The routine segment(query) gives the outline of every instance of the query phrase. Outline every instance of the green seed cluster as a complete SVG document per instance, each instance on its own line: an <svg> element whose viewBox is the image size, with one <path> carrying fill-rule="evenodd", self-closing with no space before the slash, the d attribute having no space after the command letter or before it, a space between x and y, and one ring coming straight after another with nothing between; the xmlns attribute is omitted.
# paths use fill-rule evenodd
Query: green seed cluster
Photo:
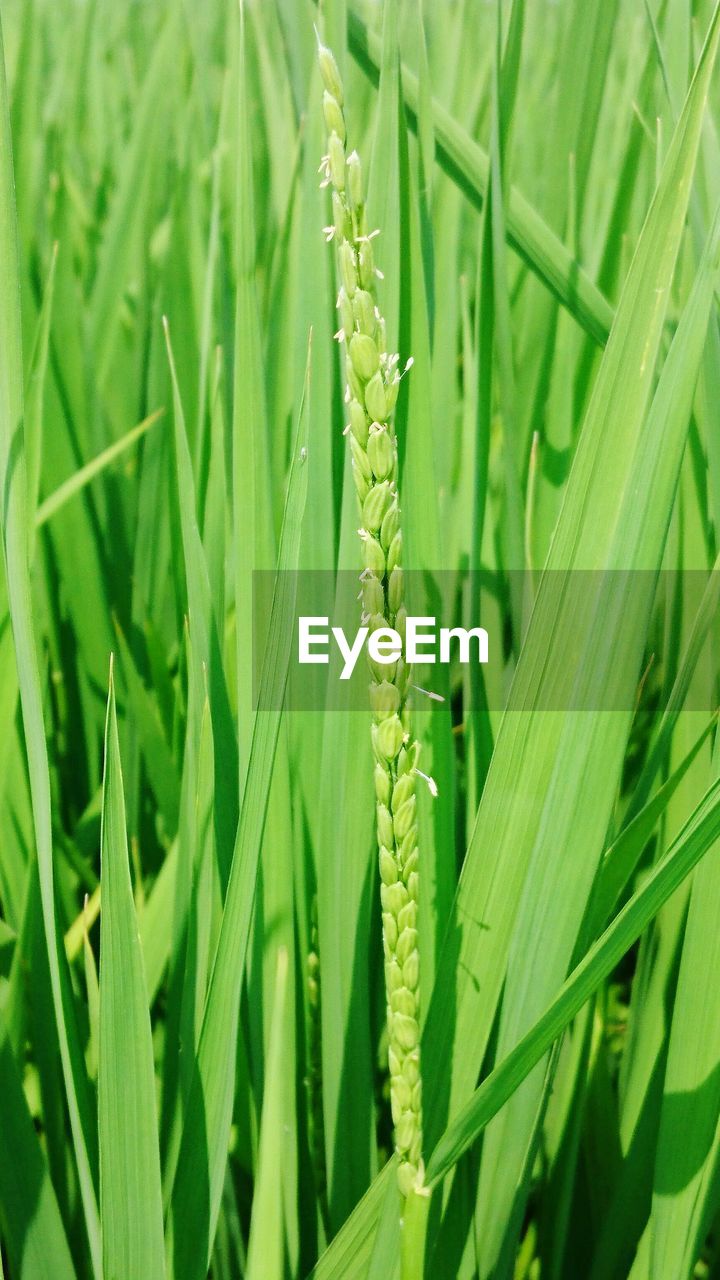
<svg viewBox="0 0 720 1280"><path fill-rule="evenodd" d="M323 102L329 149L321 167L332 192L333 223L325 232L336 242L340 283L338 302L341 324L337 337L346 344L348 430L354 481L359 501L364 564L362 575L363 622L372 631L390 627L404 637L406 614L404 599L396 437L391 419L399 389L398 357L387 353L385 325L376 302L373 235L368 234L361 163L355 150L347 156L342 83L333 54L320 45L319 60L325 88ZM369 658L376 801L388 1023L391 1103L402 1195L423 1183L421 1083L419 1037L418 865L416 802L416 770L419 746L411 737L407 695L411 673L402 658L386 666Z"/></svg>

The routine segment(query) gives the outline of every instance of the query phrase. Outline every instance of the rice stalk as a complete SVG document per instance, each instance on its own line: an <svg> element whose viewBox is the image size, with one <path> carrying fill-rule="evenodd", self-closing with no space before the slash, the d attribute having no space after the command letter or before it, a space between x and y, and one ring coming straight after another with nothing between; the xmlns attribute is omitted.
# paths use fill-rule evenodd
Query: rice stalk
<svg viewBox="0 0 720 1280"><path fill-rule="evenodd" d="M360 512L362 624L372 633L391 628L404 638L407 613L404 601L401 516L398 488L398 457L393 415L400 385L399 355L387 352L386 325L377 303L376 280L381 274L375 265L373 243L378 232L368 228L361 161L355 149L347 154L343 86L332 51L320 45L318 54L324 86L323 105L329 148L322 162L323 184L332 187L333 223L324 230L336 247L340 284L337 302L341 325L336 337L345 345L346 399L349 412L348 435L353 478ZM412 672L402 657L382 665L368 654L378 846L381 892L391 1105L400 1192L407 1199L414 1192L425 1192L422 1150L422 1083L420 1058L418 912L419 860L416 803L419 745L413 734L408 694Z"/></svg>

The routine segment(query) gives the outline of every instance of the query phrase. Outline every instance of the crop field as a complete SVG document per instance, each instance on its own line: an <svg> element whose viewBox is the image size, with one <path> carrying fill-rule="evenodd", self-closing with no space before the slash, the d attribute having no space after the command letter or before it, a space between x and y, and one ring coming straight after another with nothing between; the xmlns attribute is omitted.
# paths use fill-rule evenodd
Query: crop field
<svg viewBox="0 0 720 1280"><path fill-rule="evenodd" d="M0 0L0 1198L0 1280L720 1280L720 629L720 0ZM440 638L435 662L412 644L433 623Z"/></svg>

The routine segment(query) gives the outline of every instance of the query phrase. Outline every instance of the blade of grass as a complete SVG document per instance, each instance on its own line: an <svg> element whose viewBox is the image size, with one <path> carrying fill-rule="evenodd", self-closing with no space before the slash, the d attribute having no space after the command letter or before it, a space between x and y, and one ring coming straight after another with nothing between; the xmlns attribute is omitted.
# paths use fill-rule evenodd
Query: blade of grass
<svg viewBox="0 0 720 1280"><path fill-rule="evenodd" d="M720 936L714 922L720 882L720 850L716 844L694 874L673 1012L654 1175L653 1205L650 1222L652 1275L660 1280L690 1274L718 1203L716 1176L719 1145L720 1088L719 1073L720 1053L717 976L720 969ZM716 742L714 772L717 778L720 757Z"/></svg>
<svg viewBox="0 0 720 1280"><path fill-rule="evenodd" d="M720 599L720 556L712 568L695 618L661 719L640 776L635 786L626 815L626 821L631 820L646 802L650 789L668 750L674 728L686 698L699 659L715 620Z"/></svg>
<svg viewBox="0 0 720 1280"><path fill-rule="evenodd" d="M32 564L34 545L34 529L37 523L37 508L40 479L42 452L44 395L48 359L50 322L52 314L57 246L54 246L44 292L26 387L25 432L28 484L28 518L31 536L29 559Z"/></svg>
<svg viewBox="0 0 720 1280"><path fill-rule="evenodd" d="M650 801L629 821L618 838L606 852L598 877L598 884L590 905L593 918L598 926L602 926L615 910L647 843L673 795L693 764L718 720L716 715L700 735L678 767L657 791Z"/></svg>
<svg viewBox="0 0 720 1280"><path fill-rule="evenodd" d="M176 53L175 39L178 25L178 9L169 12L153 48L153 54L134 115L133 127L122 169L121 181L115 194L107 223L89 307L89 329L92 337L98 382L106 377L113 352L121 311L119 303L143 229L143 218L149 206L148 196L154 178L153 167L147 164L148 151L153 146L169 104L173 79L171 70Z"/></svg>
<svg viewBox="0 0 720 1280"><path fill-rule="evenodd" d="M437 460L430 372L432 356L427 279L423 269L417 183L403 129L400 152L401 222L410 249L403 257L403 296L411 301L401 309L401 349L413 354L414 364L406 392L403 386L396 416L402 472L403 511L406 565L411 577L412 611L420 615L439 616L443 607L443 573L439 571L444 561L440 532L437 489ZM434 798L425 786L417 792L419 826L423 834L422 856L424 889L419 902L419 927L421 964L421 1009L423 1016L429 1005L439 950L450 916L456 876L454 855L455 829L453 804L455 764L451 733L451 689L446 669L441 667L434 673L433 690L444 702L416 697L413 715L424 768L435 780L439 794Z"/></svg>
<svg viewBox="0 0 720 1280"><path fill-rule="evenodd" d="M187 1105L167 1225L166 1243L170 1269L185 1280L198 1280L206 1274L220 1206L233 1105L239 1003L252 916L259 855L281 718L278 695L285 688L292 637L296 583L295 579L307 485L306 448L308 370L304 400L296 434L278 559L279 573L274 592L260 688L275 709L256 714L246 782L222 921L205 1006L198 1050Z"/></svg>
<svg viewBox="0 0 720 1280"><path fill-rule="evenodd" d="M262 336L256 281L257 246L250 124L250 98L246 36L245 0L240 2L236 147L237 161L236 181L235 242L237 279L235 325L235 377L232 430L233 551L236 622L237 735L239 746L239 783L241 794L248 766L253 727L251 664L247 660L252 648L252 570L274 564L271 518L271 489L266 471L269 439Z"/></svg>
<svg viewBox="0 0 720 1280"><path fill-rule="evenodd" d="M119 440L110 445L94 458L74 473L38 505L35 517L35 526L40 529L58 511L115 460L132 447L164 414L164 409L159 409L150 414Z"/></svg>
<svg viewBox="0 0 720 1280"><path fill-rule="evenodd" d="M489 1075L454 1119L435 1147L428 1163L428 1180L434 1185L444 1177L538 1062L663 906L683 883L720 834L720 783L715 782L663 859L569 976L550 1005L526 1035Z"/></svg>
<svg viewBox="0 0 720 1280"><path fill-rule="evenodd" d="M132 717L144 755L147 770L159 809L165 819L167 833L173 837L177 831L180 797L180 787L177 767L166 738L157 704L145 685L132 657L132 652L118 623L116 629L120 659L120 667L126 685L128 701L132 711Z"/></svg>
<svg viewBox="0 0 720 1280"><path fill-rule="evenodd" d="M620 509L613 537L615 564L659 565L681 466L697 375L699 371L716 280L720 211L713 225L690 299L683 313L647 419L638 429L637 455L626 463L626 483L632 496L624 512ZM584 861L577 854L572 860L572 871L553 855L541 872L537 860L532 868L538 882L527 881L516 924L516 938L534 939L519 952L511 952L502 1010L498 1052L503 1056L550 995L569 965L597 863L591 860L576 882L574 877ZM497 1202L510 1206L517 1192L513 1182L511 1146L523 1162L543 1085L538 1071L534 1091L530 1082L485 1137L479 1195L485 1195L484 1250L488 1250L492 1229L486 1220L491 1202L498 1222L506 1219ZM633 643L634 657L627 648L619 661L629 660L638 674L651 606L654 575L645 573L646 583L634 584L630 618L624 587L617 593L616 637L621 645ZM631 716L600 711L595 718L601 735L607 727L620 735L614 746L620 765ZM600 610L607 622L613 614L612 588ZM611 748L602 754L605 777L610 781ZM604 825L608 824L613 796L611 790L605 795ZM550 905L562 893L563 909L553 914ZM564 801L572 784L567 773L562 784ZM496 1164L499 1143L505 1149L501 1169ZM588 799L588 790L578 778L582 803ZM532 983L527 980L528 966L534 969ZM498 1186L504 1184L505 1201ZM624 296L617 315L622 315Z"/></svg>
<svg viewBox="0 0 720 1280"><path fill-rule="evenodd" d="M108 1278L143 1274L151 1280L162 1280L165 1274L158 1132L152 1040L148 999L130 875L113 675L111 665L105 744L101 847L101 887L102 901L100 948L98 1098L100 1165L100 1195L104 1273Z"/></svg>
<svg viewBox="0 0 720 1280"><path fill-rule="evenodd" d="M505 715L465 864L456 909L462 925L460 940L450 938L441 961L442 979L429 1021L428 1119L431 1129L439 1115L431 1076L447 1067L446 1048L454 1012L458 1051L453 1057L451 1102L473 1087L483 1056L505 972L514 922L531 853L537 868L541 841L548 868L564 868L557 807L546 830L541 821L551 774L562 787L568 846L575 846L573 804L582 806L584 833L599 845L583 874L592 875L606 828L615 785L608 771L610 741L618 767L628 728L615 717L574 712L569 717ZM689 182L718 31L718 12L655 200L650 211L589 408L548 566L562 571L613 565L625 568L656 565L674 488L677 448L682 452L684 423L675 421L675 454L662 459L670 482L668 505L661 510L651 504L647 469L639 451L652 452L651 436L641 431L664 319L664 307L682 232ZM533 689L570 661L561 654L565 640L575 642L576 617L566 623L557 616L557 598L545 573L515 680L516 706L532 707ZM618 644L633 644L638 662L647 623L635 605L630 619L616 616ZM616 543L620 484L626 489L625 515L636 517L639 529ZM541 659L532 633L553 638L552 662L542 675L534 664ZM576 772L580 751L599 752L603 769ZM632 459L646 487L644 504L628 486ZM517 776L525 778L522 793L509 805L507 797ZM479 988L465 975L483 976ZM596 781L592 791L583 784L589 776ZM584 520L586 510L593 510L592 523ZM491 860L482 857L488 848L494 850ZM638 630L632 639L631 618ZM592 661L605 661L599 651ZM546 606L552 614L543 621Z"/></svg>
<svg viewBox="0 0 720 1280"><path fill-rule="evenodd" d="M167 321L164 325L173 389L175 429L175 448L184 562L187 587L190 636L197 659L197 679L206 673L215 741L215 791L214 818L218 861L224 887L227 883L237 820L237 742L223 666L221 646L214 617L207 563L198 524L193 473L182 405ZM201 706L204 700L204 689L195 689L195 696Z"/></svg>
<svg viewBox="0 0 720 1280"><path fill-rule="evenodd" d="M85 1220L95 1272L101 1272L98 1213L93 1174L96 1140L90 1112L85 1070L78 1043L77 1030L62 941L56 930L50 787L40 679L32 613L28 563L27 492L23 432L23 372L20 321L17 236L10 132L3 41L0 27L0 264L5 285L0 294L0 347L3 371L0 380L0 475L2 479L3 540L10 612L15 644L40 877L44 925L47 941L53 1000Z"/></svg>
<svg viewBox="0 0 720 1280"><path fill-rule="evenodd" d="M285 1004L287 996L288 959L286 950L280 949L277 958L273 1009L259 1140L257 1172L250 1225L246 1274L249 1280L282 1280L284 1273L284 1242L282 1196L282 1185L277 1175L283 1163L283 1152L287 1139L287 1131L284 1121L284 1058Z"/></svg>
<svg viewBox="0 0 720 1280"><path fill-rule="evenodd" d="M0 1145L0 1216L3 1226L3 1235L14 1274L21 1280L75 1280L76 1275L57 1202L42 1149L29 1112L18 1067L9 1041L4 1019L0 1030L0 1121L2 1125L3 1141Z"/></svg>
<svg viewBox="0 0 720 1280"><path fill-rule="evenodd" d="M508 194L506 213L508 242L598 344L605 343L612 321L612 309L561 241L515 187ZM433 99L433 114L438 162L478 208L482 205L488 185L489 161L487 154L461 127L441 104ZM350 49L361 69L376 83L381 63L380 40L367 27L352 7L348 16ZM402 70L403 91L411 126L415 129L420 96L417 77L403 65Z"/></svg>
<svg viewBox="0 0 720 1280"><path fill-rule="evenodd" d="M396 1159L394 1155L373 1181L370 1188L340 1230L309 1276L307 1280L359 1280L367 1275L370 1259L378 1268L377 1274L385 1277L392 1275L399 1238L399 1231L390 1233L388 1245L379 1260L374 1254L375 1237L384 1203L392 1198L392 1220L397 1224L397 1178Z"/></svg>

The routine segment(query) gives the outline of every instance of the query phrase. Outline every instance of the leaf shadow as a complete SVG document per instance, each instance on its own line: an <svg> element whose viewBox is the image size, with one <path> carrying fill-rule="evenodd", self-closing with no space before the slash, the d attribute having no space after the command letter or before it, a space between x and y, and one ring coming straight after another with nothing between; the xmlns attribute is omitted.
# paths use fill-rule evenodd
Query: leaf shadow
<svg viewBox="0 0 720 1280"><path fill-rule="evenodd" d="M661 1195L676 1195L688 1186L700 1171L715 1142L720 1112L720 1059L696 1089L666 1094L664 1098L655 1177L655 1191Z"/></svg>

